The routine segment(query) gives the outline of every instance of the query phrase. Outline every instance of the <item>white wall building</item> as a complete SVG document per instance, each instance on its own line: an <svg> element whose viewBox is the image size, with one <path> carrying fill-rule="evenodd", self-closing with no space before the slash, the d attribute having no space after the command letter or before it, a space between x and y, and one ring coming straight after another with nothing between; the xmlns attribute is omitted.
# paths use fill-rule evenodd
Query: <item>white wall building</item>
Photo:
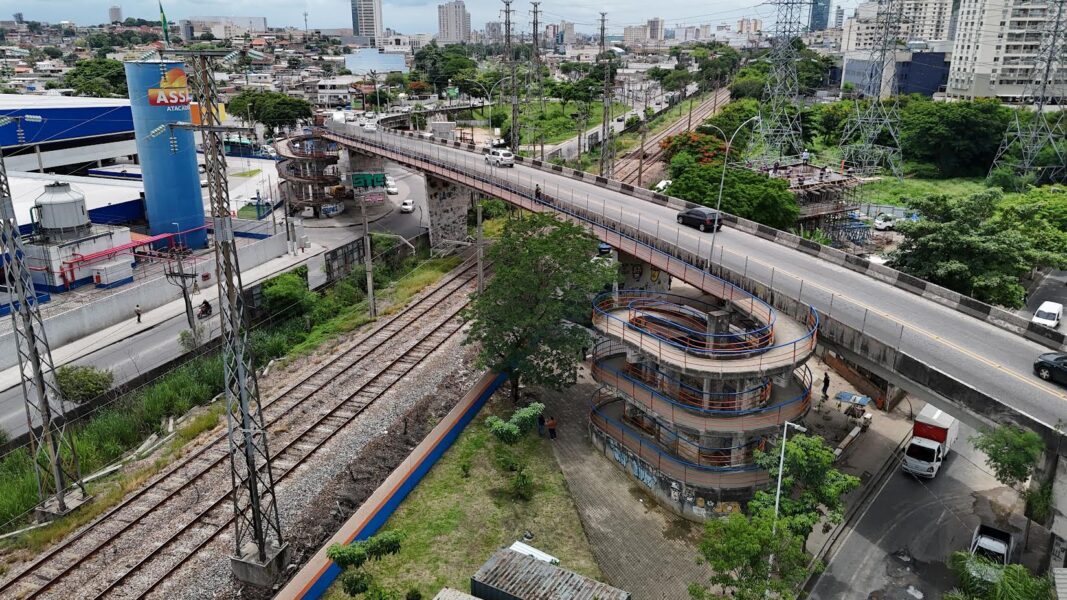
<svg viewBox="0 0 1067 600"><path fill-rule="evenodd" d="M946 94L948 98L967 99L983 97L996 97L1005 102L1018 102L1027 84L1034 81L1035 58L1041 43L1041 32L1045 26L1049 3L1029 0L962 0L959 8ZM1062 96L1067 81L1067 71L1061 62L1052 80Z"/></svg>
<svg viewBox="0 0 1067 600"><path fill-rule="evenodd" d="M624 44L631 46L644 44L648 39L648 29L647 25L640 25L636 26L626 26L624 29L623 38Z"/></svg>
<svg viewBox="0 0 1067 600"><path fill-rule="evenodd" d="M659 17L648 20L647 24L648 34L648 39L655 41L660 41L664 40L664 20Z"/></svg>
<svg viewBox="0 0 1067 600"><path fill-rule="evenodd" d="M123 22L122 8L118 5L114 5L109 8L108 15L109 23Z"/></svg>
<svg viewBox="0 0 1067 600"><path fill-rule="evenodd" d="M470 41L471 26L470 21L470 13L466 10L464 0L453 0L438 6L438 18L439 26L437 39L440 44L453 44L466 43Z"/></svg>
<svg viewBox="0 0 1067 600"><path fill-rule="evenodd" d="M382 5L381 0L351 0L353 32L354 36L367 38L371 46L380 46L384 31L382 20Z"/></svg>

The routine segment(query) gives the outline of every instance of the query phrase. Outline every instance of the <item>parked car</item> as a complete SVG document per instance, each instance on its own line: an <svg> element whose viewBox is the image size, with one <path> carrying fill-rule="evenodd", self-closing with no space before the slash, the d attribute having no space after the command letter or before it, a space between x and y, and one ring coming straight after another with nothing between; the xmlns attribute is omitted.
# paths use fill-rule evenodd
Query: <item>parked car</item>
<svg viewBox="0 0 1067 600"><path fill-rule="evenodd" d="M398 188L395 182L387 180L386 185L386 191L388 195L398 195Z"/></svg>
<svg viewBox="0 0 1067 600"><path fill-rule="evenodd" d="M1054 381L1062 383L1067 383L1067 353L1055 352L1040 354L1034 364L1034 371L1037 376L1046 381Z"/></svg>
<svg viewBox="0 0 1067 600"><path fill-rule="evenodd" d="M1041 325L1053 329L1058 329L1063 313L1063 305L1052 301L1044 301L1038 308L1031 319L1031 323Z"/></svg>
<svg viewBox="0 0 1067 600"><path fill-rule="evenodd" d="M378 129L377 124L372 122L369 122L364 125L363 126L363 130L367 132L376 132Z"/></svg>
<svg viewBox="0 0 1067 600"><path fill-rule="evenodd" d="M696 207L681 211L677 215L677 223L694 227L702 231L721 230L722 224L719 214L716 210L704 207Z"/></svg>
<svg viewBox="0 0 1067 600"><path fill-rule="evenodd" d="M1003 565L1010 564L1014 558L1016 546L1014 536L1009 532L991 526L979 524L973 534L970 549L971 554L984 557L996 564Z"/></svg>
<svg viewBox="0 0 1067 600"><path fill-rule="evenodd" d="M415 204L413 199L409 198L403 201L400 207L400 213L413 213L415 210Z"/></svg>
<svg viewBox="0 0 1067 600"><path fill-rule="evenodd" d="M494 148L489 150L485 159L487 164L489 164L501 167L505 166L510 167L514 167L514 156L508 149L498 149Z"/></svg>
<svg viewBox="0 0 1067 600"><path fill-rule="evenodd" d="M875 217L873 225L874 229L878 231L894 230L896 223L902 219L900 219L886 213L882 213Z"/></svg>

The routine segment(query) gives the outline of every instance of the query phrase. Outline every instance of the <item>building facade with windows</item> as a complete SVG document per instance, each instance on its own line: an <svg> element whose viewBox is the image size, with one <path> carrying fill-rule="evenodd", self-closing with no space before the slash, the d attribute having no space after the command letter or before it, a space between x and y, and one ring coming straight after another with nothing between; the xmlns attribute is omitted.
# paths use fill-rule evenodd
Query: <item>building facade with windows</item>
<svg viewBox="0 0 1067 600"><path fill-rule="evenodd" d="M351 0L353 33L357 38L365 38L367 45L378 47L385 30L382 23L382 5L381 0Z"/></svg>
<svg viewBox="0 0 1067 600"><path fill-rule="evenodd" d="M437 39L440 44L461 44L470 42L471 27L470 14L466 9L463 0L453 0L438 6L438 18L439 26Z"/></svg>

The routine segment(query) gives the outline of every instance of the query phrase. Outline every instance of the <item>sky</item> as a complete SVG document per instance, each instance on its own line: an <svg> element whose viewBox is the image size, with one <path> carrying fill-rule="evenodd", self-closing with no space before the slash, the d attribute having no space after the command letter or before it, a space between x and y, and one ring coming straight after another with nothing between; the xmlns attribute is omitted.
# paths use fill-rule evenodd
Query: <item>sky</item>
<svg viewBox="0 0 1067 600"><path fill-rule="evenodd" d="M568 0L564 2L541 0L542 22L556 22L563 19L576 23L577 30L591 32L596 29L600 11L607 11L609 33L621 33L623 26L643 23L653 17L663 18L669 27L676 24L733 23L743 17L764 19L766 28L773 21L774 11L766 0L658 0L651 9L648 0ZM351 27L350 0L162 0L168 19L172 21L198 15L265 16L269 27L303 26L303 12L307 11L309 28L336 28ZM10 19L13 12L22 11L26 19L53 22L71 20L78 24L98 24L106 21L109 7L116 4L122 7L124 16L158 20L158 0L0 0L0 19ZM437 0L383 0L383 18L385 26L404 33L437 33ZM502 3L498 0L466 0L466 6L471 15L472 29L482 29L487 21L502 20ZM525 0L514 0L514 18L517 30L529 31L531 5ZM841 0L848 13L858 0Z"/></svg>

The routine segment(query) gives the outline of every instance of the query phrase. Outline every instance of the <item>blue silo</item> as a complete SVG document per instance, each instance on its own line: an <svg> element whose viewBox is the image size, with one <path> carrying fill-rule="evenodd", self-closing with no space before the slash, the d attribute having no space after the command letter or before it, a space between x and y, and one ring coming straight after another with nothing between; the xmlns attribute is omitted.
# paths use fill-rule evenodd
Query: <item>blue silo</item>
<svg viewBox="0 0 1067 600"><path fill-rule="evenodd" d="M189 129L159 130L160 126L178 122L191 122L191 93L184 64L180 62L156 61L125 62L125 67L138 153L142 168L147 218L151 234L184 232L178 241L192 248L204 248L207 243L204 212L194 135Z"/></svg>

